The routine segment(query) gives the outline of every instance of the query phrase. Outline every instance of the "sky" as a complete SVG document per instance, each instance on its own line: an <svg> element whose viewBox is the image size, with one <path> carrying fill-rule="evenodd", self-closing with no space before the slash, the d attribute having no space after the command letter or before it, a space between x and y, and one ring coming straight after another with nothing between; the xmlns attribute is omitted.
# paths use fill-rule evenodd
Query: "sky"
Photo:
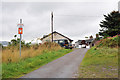
<svg viewBox="0 0 120 80"><path fill-rule="evenodd" d="M17 24L19 24L19 20L22 19L24 24L23 29L24 33L23 31L22 39L28 42L36 38L42 38L43 36L48 34L51 33L51 13L53 10L54 18L54 22L53 27L54 25L54 31L56 31L66 36L75 41L82 39L86 39L84 38L93 35L95 38L95 34L99 32L100 27L99 25L102 20L104 20L103 14L104 15L106 15L115 10L118 10L118 1L120 0L2 0L0 4L0 18L0 26L2 26L0 30L1 34L0 37L0 41L9 41L14 38L14 35L17 35L19 38L18 29L17 31L18 27Z"/></svg>

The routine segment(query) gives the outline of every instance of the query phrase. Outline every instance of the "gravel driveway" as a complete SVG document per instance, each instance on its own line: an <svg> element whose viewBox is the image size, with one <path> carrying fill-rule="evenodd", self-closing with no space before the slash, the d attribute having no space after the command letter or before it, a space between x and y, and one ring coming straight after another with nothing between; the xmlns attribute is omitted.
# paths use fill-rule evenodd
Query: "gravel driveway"
<svg viewBox="0 0 120 80"><path fill-rule="evenodd" d="M84 57L84 56L88 49L84 48L80 48L82 49L76 49L72 52L67 54L66 55L55 60L47 64L32 72L27 74L20 78L72 78L76 75L75 74L78 70L78 66L79 66L81 62Z"/></svg>

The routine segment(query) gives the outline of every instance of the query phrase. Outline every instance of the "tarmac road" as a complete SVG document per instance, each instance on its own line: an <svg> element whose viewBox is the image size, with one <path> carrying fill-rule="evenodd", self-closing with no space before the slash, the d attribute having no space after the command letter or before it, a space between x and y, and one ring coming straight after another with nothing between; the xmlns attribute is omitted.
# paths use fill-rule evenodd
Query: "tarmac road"
<svg viewBox="0 0 120 80"><path fill-rule="evenodd" d="M72 52L67 54L66 55L55 60L47 64L32 72L27 74L20 78L72 78L76 75L75 74L78 70L78 68L81 62L84 57L84 56L88 49L84 48L80 48L82 49L76 49Z"/></svg>

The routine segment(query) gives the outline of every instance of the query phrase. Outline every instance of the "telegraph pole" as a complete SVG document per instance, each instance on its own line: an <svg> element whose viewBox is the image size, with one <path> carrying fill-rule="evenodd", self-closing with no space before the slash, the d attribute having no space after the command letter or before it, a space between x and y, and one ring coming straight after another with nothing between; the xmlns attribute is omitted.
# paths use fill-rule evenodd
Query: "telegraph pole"
<svg viewBox="0 0 120 80"><path fill-rule="evenodd" d="M53 12L51 12L51 31L52 35L51 33L52 37L51 36L52 39L52 43L53 41Z"/></svg>
<svg viewBox="0 0 120 80"><path fill-rule="evenodd" d="M120 14L120 0L118 3L118 10Z"/></svg>

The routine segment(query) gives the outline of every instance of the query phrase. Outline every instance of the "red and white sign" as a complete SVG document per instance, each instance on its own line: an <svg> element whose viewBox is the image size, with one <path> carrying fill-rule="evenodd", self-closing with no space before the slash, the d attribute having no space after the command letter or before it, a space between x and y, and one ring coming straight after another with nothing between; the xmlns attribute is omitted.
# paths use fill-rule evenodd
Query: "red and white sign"
<svg viewBox="0 0 120 80"><path fill-rule="evenodd" d="M18 24L18 26L25 26L22 24Z"/></svg>
<svg viewBox="0 0 120 80"><path fill-rule="evenodd" d="M18 34L23 34L23 28L18 28Z"/></svg>
<svg viewBox="0 0 120 80"><path fill-rule="evenodd" d="M25 26L21 23L17 25L18 27L18 34L23 34L23 26Z"/></svg>

